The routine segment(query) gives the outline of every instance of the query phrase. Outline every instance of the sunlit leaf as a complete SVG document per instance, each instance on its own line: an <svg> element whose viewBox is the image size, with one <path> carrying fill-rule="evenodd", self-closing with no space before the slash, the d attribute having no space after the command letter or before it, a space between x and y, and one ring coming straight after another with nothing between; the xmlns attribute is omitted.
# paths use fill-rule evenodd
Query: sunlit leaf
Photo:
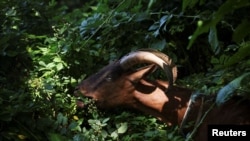
<svg viewBox="0 0 250 141"><path fill-rule="evenodd" d="M62 63L58 63L56 66L57 70L58 71L62 70L64 67Z"/></svg>
<svg viewBox="0 0 250 141"><path fill-rule="evenodd" d="M103 130L101 132L102 138L106 138L108 135L107 131Z"/></svg>
<svg viewBox="0 0 250 141"><path fill-rule="evenodd" d="M21 134L17 135L20 140L25 140L27 137L24 135Z"/></svg>
<svg viewBox="0 0 250 141"><path fill-rule="evenodd" d="M121 126L117 129L119 130L117 130L119 134L122 134L126 132L128 128L128 127L127 123L121 123Z"/></svg>
<svg viewBox="0 0 250 141"><path fill-rule="evenodd" d="M57 57L56 57L52 60L55 62L61 62L62 61L61 58Z"/></svg>
<svg viewBox="0 0 250 141"><path fill-rule="evenodd" d="M111 133L111 137L114 139L116 139L118 137L118 133L115 131Z"/></svg>
<svg viewBox="0 0 250 141"><path fill-rule="evenodd" d="M110 118L106 118L101 122L104 123L108 122Z"/></svg>
<svg viewBox="0 0 250 141"><path fill-rule="evenodd" d="M53 62L49 63L46 65L46 68L51 69L55 67L57 65Z"/></svg>

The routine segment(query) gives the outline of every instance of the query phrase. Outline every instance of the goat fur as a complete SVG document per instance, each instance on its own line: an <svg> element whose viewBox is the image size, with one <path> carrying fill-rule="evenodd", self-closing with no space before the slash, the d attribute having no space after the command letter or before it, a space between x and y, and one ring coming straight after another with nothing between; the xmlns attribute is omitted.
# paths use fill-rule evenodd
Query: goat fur
<svg viewBox="0 0 250 141"><path fill-rule="evenodd" d="M89 77L80 84L77 89L85 96L93 98L97 102L98 107L108 109L114 108L119 106L123 106L133 108L154 116L169 125L169 126L176 125L180 126L183 120L185 112L186 112L190 98L193 92L193 90L176 86L172 86L170 89L167 81L157 80L152 81L147 79L147 75L151 73L156 69L156 65L150 65L134 71L130 70L125 71L121 69L118 62L113 62L99 71L99 72ZM199 141L207 141L207 125L212 124L250 124L250 101L239 97L234 97L220 106L214 106L212 110L208 112L202 123L198 128L194 137L194 140ZM198 102L192 109L193 114L189 117L188 121L195 121L200 108L199 108L201 104ZM209 103L205 103L202 113L204 114L209 108L211 106L211 102ZM185 133L191 132L193 128L185 130Z"/></svg>

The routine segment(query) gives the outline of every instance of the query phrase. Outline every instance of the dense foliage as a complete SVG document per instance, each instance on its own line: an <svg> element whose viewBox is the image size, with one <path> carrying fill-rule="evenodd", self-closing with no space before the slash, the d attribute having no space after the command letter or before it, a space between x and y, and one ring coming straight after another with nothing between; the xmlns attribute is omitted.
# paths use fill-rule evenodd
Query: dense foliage
<svg viewBox="0 0 250 141"><path fill-rule="evenodd" d="M176 84L196 89L208 94L219 92L221 96L218 98L219 103L236 91L239 95L250 97L249 81L250 61L250 19L249 15L250 7L250 0L174 0L170 1L162 0L128 0L118 1L112 0L84 1L28 0L21 1L17 0L1 0L0 5L0 20L1 24L0 43L0 140L49 140L53 141L72 140L76 141L83 140L174 140L184 140L177 132L177 127L168 127L154 118L140 113L131 111L117 112L104 112L97 109L91 100L82 98L88 106L83 109L77 109L73 94L74 88L81 80L97 71L111 60L117 59L132 50L140 48L153 48L164 52L173 58L179 68L179 79Z"/></svg>

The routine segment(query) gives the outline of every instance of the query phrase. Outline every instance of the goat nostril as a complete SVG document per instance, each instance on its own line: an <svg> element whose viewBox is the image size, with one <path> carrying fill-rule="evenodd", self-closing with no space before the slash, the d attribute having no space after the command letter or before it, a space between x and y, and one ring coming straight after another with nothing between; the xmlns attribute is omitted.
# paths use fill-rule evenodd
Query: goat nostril
<svg viewBox="0 0 250 141"><path fill-rule="evenodd" d="M75 96L79 96L84 95L88 92L87 91L78 87L78 88L75 89L74 94Z"/></svg>

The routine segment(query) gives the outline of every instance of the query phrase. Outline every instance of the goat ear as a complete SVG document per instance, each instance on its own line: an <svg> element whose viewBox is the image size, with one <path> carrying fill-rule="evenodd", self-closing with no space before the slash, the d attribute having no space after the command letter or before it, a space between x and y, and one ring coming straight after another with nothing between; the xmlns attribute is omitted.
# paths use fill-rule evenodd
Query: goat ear
<svg viewBox="0 0 250 141"><path fill-rule="evenodd" d="M129 75L129 79L133 82L137 82L139 81L144 77L150 74L151 73L153 73L157 68L157 66L153 64L154 65L149 65L138 69Z"/></svg>

